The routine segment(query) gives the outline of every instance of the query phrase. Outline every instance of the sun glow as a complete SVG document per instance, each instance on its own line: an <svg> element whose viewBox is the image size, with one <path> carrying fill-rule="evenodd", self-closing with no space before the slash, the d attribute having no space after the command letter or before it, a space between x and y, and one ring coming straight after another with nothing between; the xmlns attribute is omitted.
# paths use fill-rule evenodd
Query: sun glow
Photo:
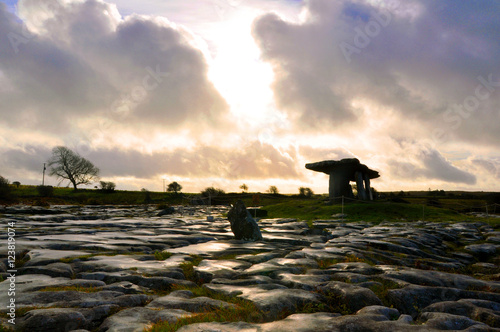
<svg viewBox="0 0 500 332"><path fill-rule="evenodd" d="M269 116L269 109L273 107L273 94L270 86L273 80L272 67L260 60L260 52L251 35L251 25L258 12L241 9L226 21L222 22L215 27L211 35L218 45L216 53L210 67L209 77L230 106L232 114L252 124L264 123Z"/></svg>

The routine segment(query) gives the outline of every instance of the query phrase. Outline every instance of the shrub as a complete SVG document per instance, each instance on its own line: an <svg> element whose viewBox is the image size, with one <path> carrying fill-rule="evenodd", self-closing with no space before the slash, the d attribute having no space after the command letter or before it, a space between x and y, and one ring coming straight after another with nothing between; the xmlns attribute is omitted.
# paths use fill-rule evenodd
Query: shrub
<svg viewBox="0 0 500 332"><path fill-rule="evenodd" d="M2 176L0 176L0 198L8 198L10 194L10 190L9 181L5 178Z"/></svg>
<svg viewBox="0 0 500 332"><path fill-rule="evenodd" d="M143 192L144 196L144 204L150 204L152 201L151 195L149 191L149 190L145 189L147 188L143 188L142 187L141 192Z"/></svg>
<svg viewBox="0 0 500 332"><path fill-rule="evenodd" d="M203 259L201 256L197 255L190 255L191 261L187 261L180 264L180 268L181 268L186 279L195 282L199 282L194 269L194 266L198 266Z"/></svg>
<svg viewBox="0 0 500 332"><path fill-rule="evenodd" d="M213 197L226 194L225 193L225 191L221 189L212 187L206 187L201 193L202 196L205 197Z"/></svg>
<svg viewBox="0 0 500 332"><path fill-rule="evenodd" d="M313 191L309 188L304 187L300 187L299 190L299 196L304 197L310 198L314 195Z"/></svg>
<svg viewBox="0 0 500 332"><path fill-rule="evenodd" d="M49 197L53 196L54 188L51 186L47 186L41 185L36 187L37 193L38 191L39 196L45 197Z"/></svg>
<svg viewBox="0 0 500 332"><path fill-rule="evenodd" d="M171 257L173 254L167 251L159 252L161 251L155 251L154 256L156 260L161 261L165 260Z"/></svg>
<svg viewBox="0 0 500 332"><path fill-rule="evenodd" d="M270 186L268 190L266 191L269 193L275 195L279 193L279 191L277 187L275 186Z"/></svg>
<svg viewBox="0 0 500 332"><path fill-rule="evenodd" d="M115 191L116 186L117 185L113 182L100 181L100 190L107 193L111 193Z"/></svg>

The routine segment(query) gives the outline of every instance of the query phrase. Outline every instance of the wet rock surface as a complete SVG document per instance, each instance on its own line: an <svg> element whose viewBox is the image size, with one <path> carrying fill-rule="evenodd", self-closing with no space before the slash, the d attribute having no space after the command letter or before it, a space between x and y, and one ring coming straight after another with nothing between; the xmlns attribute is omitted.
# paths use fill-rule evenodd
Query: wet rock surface
<svg viewBox="0 0 500 332"><path fill-rule="evenodd" d="M264 240L252 242L234 239L229 220L220 217L228 208L211 209L215 221L208 221L201 208L174 209L172 215L139 207L96 206L92 207L58 206L52 208L10 207L2 210L2 224L14 223L16 231L16 326L7 323L10 277L6 234L2 235L0 271L4 281L0 283L1 322L6 327L22 331L141 331L160 321L174 323L179 320L219 310L238 311L247 303L255 310L252 321L193 323L181 327L180 331L431 331L453 330L474 331L500 331L500 281L498 229L480 222L456 223L388 222L377 225L363 222L348 223L337 220L316 221L312 229L306 223L292 219L263 219L258 222Z"/></svg>

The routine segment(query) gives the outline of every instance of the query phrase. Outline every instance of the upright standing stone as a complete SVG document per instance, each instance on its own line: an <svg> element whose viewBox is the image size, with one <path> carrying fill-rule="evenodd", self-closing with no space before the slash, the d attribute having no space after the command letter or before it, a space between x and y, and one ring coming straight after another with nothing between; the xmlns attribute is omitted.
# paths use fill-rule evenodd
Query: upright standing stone
<svg viewBox="0 0 500 332"><path fill-rule="evenodd" d="M362 200L366 200L367 199L366 192L364 184L364 178L363 173L362 173L358 171L356 172L355 173L355 178L357 186L358 197Z"/></svg>
<svg viewBox="0 0 500 332"><path fill-rule="evenodd" d="M230 210L228 214L228 219L231 225L231 229L236 239L251 241L257 241L262 240L262 236L259 228L256 222L247 210L245 204L239 199L234 206Z"/></svg>
<svg viewBox="0 0 500 332"><path fill-rule="evenodd" d="M369 200L373 200L373 194L371 189L370 178L367 173L364 174L365 188L367 197Z"/></svg>

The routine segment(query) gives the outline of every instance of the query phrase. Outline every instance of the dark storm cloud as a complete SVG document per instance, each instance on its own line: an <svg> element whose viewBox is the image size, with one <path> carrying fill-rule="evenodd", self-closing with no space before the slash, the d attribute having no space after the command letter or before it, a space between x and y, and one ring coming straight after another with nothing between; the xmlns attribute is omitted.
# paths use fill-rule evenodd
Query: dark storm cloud
<svg viewBox="0 0 500 332"><path fill-rule="evenodd" d="M6 151L2 153L2 157L0 163L3 169L8 168L13 168L19 170L37 172L41 172L43 168L43 164L48 160L51 154L51 149L44 147L27 145L29 146L20 147L16 149L11 149Z"/></svg>

